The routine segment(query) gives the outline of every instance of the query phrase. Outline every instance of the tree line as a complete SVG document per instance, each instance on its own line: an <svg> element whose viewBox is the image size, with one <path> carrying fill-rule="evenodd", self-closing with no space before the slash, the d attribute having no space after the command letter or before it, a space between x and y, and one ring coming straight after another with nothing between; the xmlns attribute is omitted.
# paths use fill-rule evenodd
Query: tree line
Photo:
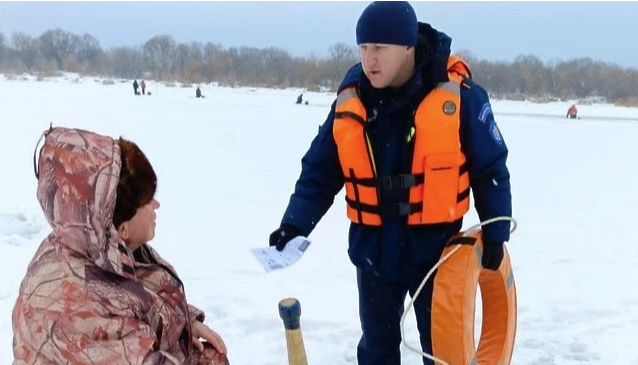
<svg viewBox="0 0 638 365"><path fill-rule="evenodd" d="M343 43L337 43L329 47L327 56L295 57L280 48L225 47L211 42L177 43L171 35L158 35L135 47L116 47L103 50L98 39L89 34L78 35L59 29L52 29L36 37L19 32L6 37L0 32L0 72L7 74L27 73L50 77L61 71L111 78L143 78L161 81L175 81L188 84L216 82L227 86L257 86L281 88L296 87L311 90L335 90L349 67L358 61L357 47ZM585 58L545 63L534 55L521 55L511 62L494 61L479 59L466 50L459 53L469 63L475 80L494 96L512 99L533 99L538 100L595 99L623 105L638 105L638 69L624 68L617 65Z"/></svg>

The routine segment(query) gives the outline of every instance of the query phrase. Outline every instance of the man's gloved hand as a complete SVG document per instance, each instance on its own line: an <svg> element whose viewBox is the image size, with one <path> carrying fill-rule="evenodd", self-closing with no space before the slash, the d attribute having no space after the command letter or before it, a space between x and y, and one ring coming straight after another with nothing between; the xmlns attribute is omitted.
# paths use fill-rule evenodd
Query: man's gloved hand
<svg viewBox="0 0 638 365"><path fill-rule="evenodd" d="M289 225L284 225L279 228L273 232L271 234L269 238L269 246L276 246L277 251L282 251L287 243L295 237L300 235L301 233L296 227Z"/></svg>
<svg viewBox="0 0 638 365"><path fill-rule="evenodd" d="M482 266L487 269L495 271L499 268L502 262L504 254L503 242L485 241L483 245L483 249Z"/></svg>

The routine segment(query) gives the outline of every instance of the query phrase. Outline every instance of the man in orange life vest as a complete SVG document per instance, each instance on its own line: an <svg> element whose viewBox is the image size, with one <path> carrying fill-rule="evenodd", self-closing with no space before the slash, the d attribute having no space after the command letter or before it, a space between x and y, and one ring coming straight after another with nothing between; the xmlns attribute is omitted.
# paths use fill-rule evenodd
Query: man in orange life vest
<svg viewBox="0 0 638 365"><path fill-rule="evenodd" d="M408 2L374 2L364 10L357 23L356 35L361 61L347 72L328 116L302 160L302 171L280 225L270 236L270 244L280 250L296 235L308 236L333 203L335 195L346 185L347 217L351 220L348 254L357 271L360 320L363 333L357 349L358 365L398 365L400 361L400 322L406 296L415 292L427 272L437 262L448 239L461 229L463 215L468 211L471 187L479 217L484 220L498 216L512 216L509 174L506 164L508 150L495 122L486 91L472 81L469 68L460 58L450 58L451 38L420 21ZM494 270L500 266L503 256L503 243L509 240L509 222L500 222L484 227L484 267ZM432 286L431 279L416 302L415 308L422 349L431 354L430 317ZM430 360L424 359L424 365L434 364Z"/></svg>

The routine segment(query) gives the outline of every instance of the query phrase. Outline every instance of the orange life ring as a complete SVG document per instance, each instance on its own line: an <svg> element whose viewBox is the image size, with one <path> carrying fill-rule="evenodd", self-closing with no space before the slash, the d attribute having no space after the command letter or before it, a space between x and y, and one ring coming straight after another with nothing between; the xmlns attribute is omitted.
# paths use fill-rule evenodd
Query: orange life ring
<svg viewBox="0 0 638 365"><path fill-rule="evenodd" d="M431 311L432 356L453 365L510 365L515 338L517 315L516 291L510 259L506 247L501 267L496 271L483 269L481 264L483 251L482 232L476 231L466 236L458 235L451 239L443 253L443 257L457 248L458 244L463 245L439 267L434 282ZM481 289L483 316L480 340L477 349L474 338L475 305L477 286Z"/></svg>

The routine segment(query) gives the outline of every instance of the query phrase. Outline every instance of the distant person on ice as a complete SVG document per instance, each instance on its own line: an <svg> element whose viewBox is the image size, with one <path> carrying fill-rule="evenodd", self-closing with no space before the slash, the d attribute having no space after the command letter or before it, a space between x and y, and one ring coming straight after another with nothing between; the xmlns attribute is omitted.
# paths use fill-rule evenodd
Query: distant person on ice
<svg viewBox="0 0 638 365"><path fill-rule="evenodd" d="M296 104L302 104L303 98L303 94L301 94L297 97Z"/></svg>
<svg viewBox="0 0 638 365"><path fill-rule="evenodd" d="M227 365L226 348L223 339L204 323L204 313L187 302L183 284L173 267L147 243L154 238L156 211L161 205L155 198L157 178L152 165L136 144L122 138L114 139L87 131L62 128L55 128L47 132L39 157L37 196L53 231L41 244L29 265L12 312L13 342L13 365L54 364L90 365L101 364L178 365Z"/></svg>
<svg viewBox="0 0 638 365"><path fill-rule="evenodd" d="M572 105L571 105L567 112L566 118L572 119L576 119L577 117L577 109L575 104L574 104Z"/></svg>
<svg viewBox="0 0 638 365"><path fill-rule="evenodd" d="M146 84L144 80L142 80L140 84L141 90L142 90L142 94L145 95L146 93Z"/></svg>
<svg viewBox="0 0 638 365"><path fill-rule="evenodd" d="M137 80L134 80L133 84L134 92L135 95L139 95L138 88L138 84Z"/></svg>
<svg viewBox="0 0 638 365"><path fill-rule="evenodd" d="M196 90L196 98L205 98L205 97L202 93L199 86L198 86Z"/></svg>

